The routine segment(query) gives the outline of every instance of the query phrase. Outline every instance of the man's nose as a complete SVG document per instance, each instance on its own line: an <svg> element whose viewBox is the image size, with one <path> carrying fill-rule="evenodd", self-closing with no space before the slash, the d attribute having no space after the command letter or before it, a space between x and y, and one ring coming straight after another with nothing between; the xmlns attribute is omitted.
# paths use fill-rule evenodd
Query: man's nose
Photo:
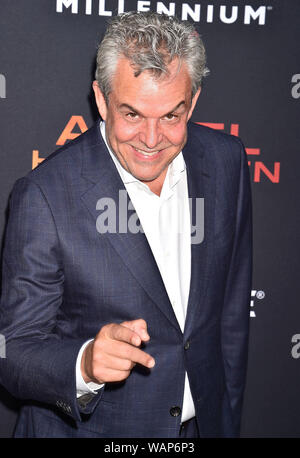
<svg viewBox="0 0 300 458"><path fill-rule="evenodd" d="M152 149L156 147L162 141L163 135L159 124L159 120L151 119L146 119L142 130L140 133L140 140L146 145L148 149Z"/></svg>

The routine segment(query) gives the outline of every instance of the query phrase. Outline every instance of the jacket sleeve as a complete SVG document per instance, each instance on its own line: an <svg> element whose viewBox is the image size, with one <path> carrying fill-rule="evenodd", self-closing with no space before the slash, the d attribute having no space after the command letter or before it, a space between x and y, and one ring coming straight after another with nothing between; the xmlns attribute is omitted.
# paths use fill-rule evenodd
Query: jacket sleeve
<svg viewBox="0 0 300 458"><path fill-rule="evenodd" d="M12 395L18 398L56 405L58 409L77 420L81 420L80 412L91 413L102 394L102 389L88 408L88 403L76 402L76 381L75 370L77 356L82 345L86 339L64 337L58 330L57 319L63 299L64 287L64 273L62 256L56 226L51 209L39 185L29 178L25 177L16 182L11 196L9 217L6 233L3 257L2 282L2 293L0 311L0 331L5 341L6 358L0 358L0 381Z"/></svg>
<svg viewBox="0 0 300 458"><path fill-rule="evenodd" d="M232 254L227 279L222 316L222 348L226 389L223 408L223 434L235 437L239 435L240 428L243 394L245 386L247 363L250 307L252 266L252 213L250 180L246 154L242 144L239 139L241 155L239 189L237 199L236 223Z"/></svg>

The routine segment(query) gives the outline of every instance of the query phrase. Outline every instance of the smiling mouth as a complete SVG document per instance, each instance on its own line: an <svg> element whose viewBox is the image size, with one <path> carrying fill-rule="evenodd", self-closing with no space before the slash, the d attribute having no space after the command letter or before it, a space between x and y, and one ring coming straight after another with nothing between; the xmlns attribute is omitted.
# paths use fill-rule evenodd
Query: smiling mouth
<svg viewBox="0 0 300 458"><path fill-rule="evenodd" d="M133 148L139 153L145 156L146 157L152 157L158 154L161 150L150 151L152 152L142 150L135 147Z"/></svg>

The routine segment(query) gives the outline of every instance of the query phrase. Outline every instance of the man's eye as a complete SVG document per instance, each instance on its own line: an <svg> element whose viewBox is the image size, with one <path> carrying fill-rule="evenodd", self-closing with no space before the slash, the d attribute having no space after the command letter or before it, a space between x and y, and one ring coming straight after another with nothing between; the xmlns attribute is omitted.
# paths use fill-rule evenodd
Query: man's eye
<svg viewBox="0 0 300 458"><path fill-rule="evenodd" d="M128 119L133 119L133 120L138 118L138 114L133 112L130 112L126 114L126 117L130 118Z"/></svg>
<svg viewBox="0 0 300 458"><path fill-rule="evenodd" d="M172 113L170 113L166 115L163 117L167 120L174 120L178 118L178 116Z"/></svg>

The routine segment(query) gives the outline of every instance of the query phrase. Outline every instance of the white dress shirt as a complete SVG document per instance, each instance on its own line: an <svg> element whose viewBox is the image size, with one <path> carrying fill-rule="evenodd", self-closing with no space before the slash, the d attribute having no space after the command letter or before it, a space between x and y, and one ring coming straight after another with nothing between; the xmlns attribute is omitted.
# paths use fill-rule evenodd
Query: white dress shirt
<svg viewBox="0 0 300 458"><path fill-rule="evenodd" d="M160 196L152 192L146 184L138 180L124 169L107 144L105 132L105 122L100 122L100 131L122 180L137 214L157 264L168 295L180 327L183 333L184 327L190 286L191 264L191 234L186 167L181 151L169 165ZM80 365L82 354L85 347L91 340L83 345L78 355L76 367L76 377L77 397L89 392L95 393L95 391L103 386L91 382L86 385L81 374ZM186 372L185 377L184 396L181 421L185 421L196 415L190 389L188 377Z"/></svg>

